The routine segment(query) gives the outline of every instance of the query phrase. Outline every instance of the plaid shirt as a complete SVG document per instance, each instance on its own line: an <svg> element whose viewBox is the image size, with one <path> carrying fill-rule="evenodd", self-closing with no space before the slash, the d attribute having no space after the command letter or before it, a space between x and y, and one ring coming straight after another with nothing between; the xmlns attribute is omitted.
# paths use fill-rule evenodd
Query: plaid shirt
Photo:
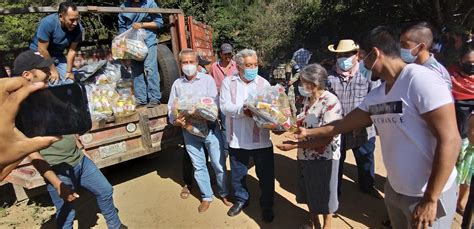
<svg viewBox="0 0 474 229"><path fill-rule="evenodd" d="M300 69L303 69L308 63L311 58L312 54L309 50L302 48L294 52L292 60L294 60Z"/></svg>
<svg viewBox="0 0 474 229"><path fill-rule="evenodd" d="M328 78L328 82L329 86L333 91L338 98L342 106L342 112L343 116L345 116L360 105L360 104L371 90L380 85L380 81L372 81L369 79L367 79L358 71L355 72L353 77L344 77L338 73L334 70L335 71L330 72ZM372 125L366 129L359 130L361 134L354 136L353 133L344 134L343 139L343 144L344 148L349 149L354 148L363 144L368 141L367 139L375 136L375 131Z"/></svg>

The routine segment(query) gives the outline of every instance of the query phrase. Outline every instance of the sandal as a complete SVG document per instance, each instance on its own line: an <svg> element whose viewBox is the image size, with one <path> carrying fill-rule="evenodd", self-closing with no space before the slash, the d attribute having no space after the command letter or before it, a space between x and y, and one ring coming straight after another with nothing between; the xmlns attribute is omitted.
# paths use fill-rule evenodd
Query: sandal
<svg viewBox="0 0 474 229"><path fill-rule="evenodd" d="M184 185L181 191L180 196L182 199L186 199L189 198L190 194L190 190L188 188L186 184L185 187Z"/></svg>

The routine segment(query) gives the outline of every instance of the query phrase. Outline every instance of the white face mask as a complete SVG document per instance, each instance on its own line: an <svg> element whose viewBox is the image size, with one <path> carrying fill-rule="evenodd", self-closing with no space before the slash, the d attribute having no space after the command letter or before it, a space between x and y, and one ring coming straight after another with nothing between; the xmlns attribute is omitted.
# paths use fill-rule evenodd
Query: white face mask
<svg viewBox="0 0 474 229"><path fill-rule="evenodd" d="M197 71L197 66L193 64L186 64L182 66L182 70L185 75L189 77L195 75Z"/></svg>

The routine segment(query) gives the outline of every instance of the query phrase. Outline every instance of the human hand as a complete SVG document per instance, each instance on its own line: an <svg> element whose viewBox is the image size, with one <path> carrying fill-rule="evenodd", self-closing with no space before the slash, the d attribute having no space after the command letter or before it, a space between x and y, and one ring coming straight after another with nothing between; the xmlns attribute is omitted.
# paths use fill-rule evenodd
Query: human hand
<svg viewBox="0 0 474 229"><path fill-rule="evenodd" d="M65 79L65 80L68 79L70 79L74 81L75 79L74 74L72 72L68 72L67 74L66 72Z"/></svg>
<svg viewBox="0 0 474 229"><path fill-rule="evenodd" d="M55 187L56 191L57 191L59 196L64 200L68 202L72 202L78 198L79 198L79 195L73 190L68 186L61 182L58 187Z"/></svg>
<svg viewBox="0 0 474 229"><path fill-rule="evenodd" d="M432 226L434 221L435 221L437 210L437 201L435 201L427 200L423 198L417 205L412 213L412 227L415 228L420 229L424 229Z"/></svg>
<svg viewBox="0 0 474 229"><path fill-rule="evenodd" d="M14 78L6 78L0 79L0 156L0 167L5 166L15 161L17 161L25 157L29 154L45 148L49 146L60 139L59 137L42 137L28 138L16 128L15 123L16 116L19 110L21 102L29 96L33 92L46 87L46 86L43 82L31 83L26 79L22 77L16 77Z"/></svg>
<svg viewBox="0 0 474 229"><path fill-rule="evenodd" d="M59 81L59 74L56 68L54 67L52 67L50 72L52 73L50 74L48 79L49 83L54 84L58 83Z"/></svg>
<svg viewBox="0 0 474 229"><path fill-rule="evenodd" d="M185 116L180 116L176 118L174 124L174 126L178 126L181 127L185 126L186 120Z"/></svg>
<svg viewBox="0 0 474 229"><path fill-rule="evenodd" d="M142 23L133 23L132 27L134 27L132 28L137 30L143 28Z"/></svg>
<svg viewBox="0 0 474 229"><path fill-rule="evenodd" d="M303 139L307 137L306 129L302 127L298 127L298 130L294 133L294 137L297 139Z"/></svg>
<svg viewBox="0 0 474 229"><path fill-rule="evenodd" d="M243 109L243 113L247 116L249 117L253 117L251 110L249 109L244 105Z"/></svg>
<svg viewBox="0 0 474 229"><path fill-rule="evenodd" d="M294 149L297 148L297 142L293 141L284 141L280 144L277 144L276 147L281 150L284 151L289 151Z"/></svg>

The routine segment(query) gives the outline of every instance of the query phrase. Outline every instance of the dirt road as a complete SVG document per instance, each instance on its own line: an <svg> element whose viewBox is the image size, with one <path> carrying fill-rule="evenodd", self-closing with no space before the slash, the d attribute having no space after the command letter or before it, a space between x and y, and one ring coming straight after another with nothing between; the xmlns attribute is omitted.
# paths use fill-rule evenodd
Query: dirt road
<svg viewBox="0 0 474 229"><path fill-rule="evenodd" d="M254 166L249 171L250 175L247 180L251 195L251 204L240 215L231 218L226 215L228 208L223 203L216 199L206 213L200 214L196 211L199 204L199 193L197 189L193 189L193 196L186 200L181 199L179 195L182 183L181 164L182 148L176 148L161 152L153 158L142 158L106 169L104 173L114 186L114 200L119 210L119 214L123 222L131 228L297 228L308 219L307 206L297 204L295 200L296 176L296 152L283 153L275 150L276 193L275 198L275 219L273 223L269 224L262 222L258 205L259 189ZM379 200L359 192L356 184L357 174L353 154L348 152L346 162L343 185L343 192L337 217L333 221L333 228L384 228L380 222L387 218L383 200ZM6 227L29 228L54 228L53 220L48 217L55 213L51 207L27 206L22 205L9 208L2 214L0 211L0 228ZM105 219L98 213L98 209L92 196L84 191L80 191L81 199L77 204L79 210L76 224L81 228L106 228ZM381 157L378 141L375 155L376 163L376 188L382 191L386 173ZM47 195L42 197L42 205L51 206ZM459 228L459 215L455 221L453 228Z"/></svg>

